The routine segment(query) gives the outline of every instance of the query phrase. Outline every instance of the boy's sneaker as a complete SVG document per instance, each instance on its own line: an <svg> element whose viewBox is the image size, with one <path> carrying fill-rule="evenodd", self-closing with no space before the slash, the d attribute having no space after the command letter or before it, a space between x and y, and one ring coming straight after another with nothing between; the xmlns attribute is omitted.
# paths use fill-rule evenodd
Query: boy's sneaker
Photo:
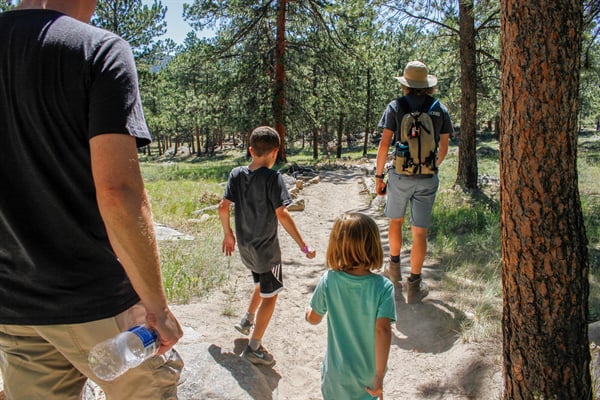
<svg viewBox="0 0 600 400"><path fill-rule="evenodd" d="M247 336L250 332L250 330L253 326L253 323L248 320L244 318L240 321L240 322L234 325L235 329L239 331L241 333Z"/></svg>
<svg viewBox="0 0 600 400"><path fill-rule="evenodd" d="M273 357L262 345L256 350L252 350L250 346L247 346L242 355L244 358L253 364L259 364L268 366L272 366L276 363Z"/></svg>

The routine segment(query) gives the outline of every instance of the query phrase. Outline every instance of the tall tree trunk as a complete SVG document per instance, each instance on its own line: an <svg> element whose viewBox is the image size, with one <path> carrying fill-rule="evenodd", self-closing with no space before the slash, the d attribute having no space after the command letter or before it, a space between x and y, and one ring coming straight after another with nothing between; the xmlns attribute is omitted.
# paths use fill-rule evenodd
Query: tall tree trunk
<svg viewBox="0 0 600 400"><path fill-rule="evenodd" d="M587 327L589 286L588 277L589 263L585 230L578 189L577 162L577 132L578 96L582 25L582 2L578 0L502 0L501 36L502 60L502 91L500 156L501 176L501 223L503 268L502 275L503 289L504 399L591 399L590 357Z"/></svg>
<svg viewBox="0 0 600 400"><path fill-rule="evenodd" d="M367 76L366 99L366 105L365 126L365 130L363 148L363 157L367 156L368 145L369 135L371 129L370 125L371 115L371 69L369 65L367 68Z"/></svg>
<svg viewBox="0 0 600 400"><path fill-rule="evenodd" d="M285 28L287 0L278 0L277 35L275 53L275 77L274 100L273 104L275 128L280 135L281 144L278 155L279 161L286 162L287 158L285 148L286 128L285 127L285 109L286 105L285 92L285 83L286 77L284 60L286 44L285 41Z"/></svg>
<svg viewBox="0 0 600 400"><path fill-rule="evenodd" d="M476 64L476 49L473 4L473 0L459 0L460 51L461 69L461 111L460 144L457 179L456 184L470 190L477 189L477 180L478 174L476 154L477 99L476 90L477 75Z"/></svg>
<svg viewBox="0 0 600 400"><path fill-rule="evenodd" d="M320 116L320 108L318 105L315 109L314 125L312 130L313 136L313 140L312 144L313 150L313 159L316 160L318 159L318 154L319 134L318 123ZM319 94L317 88L318 84L317 82L318 76L317 69L317 65L313 63L312 92L314 98L318 98Z"/></svg>
<svg viewBox="0 0 600 400"><path fill-rule="evenodd" d="M326 121L321 128L321 138L323 149L323 153L327 158L330 155L328 139L329 137L328 133L329 129Z"/></svg>
<svg viewBox="0 0 600 400"><path fill-rule="evenodd" d="M119 2L118 0L113 0L112 5L112 9L113 13L112 18L112 32L116 34L119 34L119 14L118 10Z"/></svg>
<svg viewBox="0 0 600 400"><path fill-rule="evenodd" d="M316 160L318 159L318 154L319 134L319 128L315 125L312 130L313 134L313 159Z"/></svg>
<svg viewBox="0 0 600 400"><path fill-rule="evenodd" d="M195 124L195 135L197 146L197 154L200 156L202 147L201 146L201 141L200 128L197 122Z"/></svg>
<svg viewBox="0 0 600 400"><path fill-rule="evenodd" d="M340 113L338 122L337 135L337 141L336 156L339 160L341 158L342 152L343 131L344 125L344 114Z"/></svg>

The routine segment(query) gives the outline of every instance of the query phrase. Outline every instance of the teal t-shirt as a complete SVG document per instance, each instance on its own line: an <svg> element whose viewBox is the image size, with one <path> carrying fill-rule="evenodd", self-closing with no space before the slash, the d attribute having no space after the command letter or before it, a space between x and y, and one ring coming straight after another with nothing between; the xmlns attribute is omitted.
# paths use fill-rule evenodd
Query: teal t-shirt
<svg viewBox="0 0 600 400"><path fill-rule="evenodd" d="M327 315L328 335L327 348L322 367L322 382L321 387L324 400L368 400L375 399L366 392L364 388L372 385L375 369L375 327L377 318L386 318L396 321L396 313L393 284L387 279L377 274L355 276L340 271L328 270L322 277L311 298L310 305L313 310L320 315Z"/></svg>

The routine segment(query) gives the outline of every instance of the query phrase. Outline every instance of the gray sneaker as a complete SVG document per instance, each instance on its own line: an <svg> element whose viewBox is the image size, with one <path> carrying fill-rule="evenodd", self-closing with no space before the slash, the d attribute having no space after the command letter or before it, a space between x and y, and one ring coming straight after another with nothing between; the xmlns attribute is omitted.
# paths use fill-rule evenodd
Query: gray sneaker
<svg viewBox="0 0 600 400"><path fill-rule="evenodd" d="M429 289L427 284L420 278L412 282L407 278L406 282L407 288L407 304L413 304L418 303L429 294Z"/></svg>
<svg viewBox="0 0 600 400"><path fill-rule="evenodd" d="M254 324L248 320L244 318L242 318L240 322L234 325L235 329L246 336L249 335L250 331Z"/></svg>
<svg viewBox="0 0 600 400"><path fill-rule="evenodd" d="M401 271L400 262L394 262L390 259L386 265L385 265L383 270L382 275L386 277L396 286L402 286L402 276Z"/></svg>
<svg viewBox="0 0 600 400"><path fill-rule="evenodd" d="M253 364L258 364L262 365L271 366L275 365L275 361L272 355L261 345L257 350L252 350L250 346L247 346L242 355L244 358Z"/></svg>

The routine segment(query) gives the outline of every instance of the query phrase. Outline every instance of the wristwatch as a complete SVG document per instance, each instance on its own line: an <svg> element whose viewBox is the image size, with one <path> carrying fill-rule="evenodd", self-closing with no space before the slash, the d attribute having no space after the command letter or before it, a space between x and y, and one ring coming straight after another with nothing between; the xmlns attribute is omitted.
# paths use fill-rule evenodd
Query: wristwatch
<svg viewBox="0 0 600 400"><path fill-rule="evenodd" d="M385 175L384 174L378 175L376 173L375 178L377 179L381 179L383 180Z"/></svg>

